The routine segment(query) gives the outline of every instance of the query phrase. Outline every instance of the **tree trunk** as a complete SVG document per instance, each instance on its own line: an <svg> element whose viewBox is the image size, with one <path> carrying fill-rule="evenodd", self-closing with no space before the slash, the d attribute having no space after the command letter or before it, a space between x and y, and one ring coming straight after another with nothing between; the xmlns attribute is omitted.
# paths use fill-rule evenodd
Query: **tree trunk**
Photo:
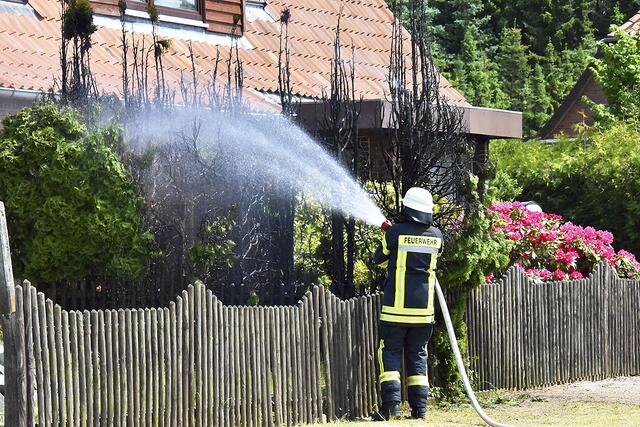
<svg viewBox="0 0 640 427"><path fill-rule="evenodd" d="M344 298L346 294L345 289L345 269L346 271L344 252L344 218L341 213L332 213L332 280L332 292L341 298Z"/></svg>
<svg viewBox="0 0 640 427"><path fill-rule="evenodd" d="M273 226L274 244L273 252L275 277L273 279L273 284L282 283L289 286L293 280L294 231L295 200L295 196L291 195L274 196L273 210L272 215L275 221Z"/></svg>
<svg viewBox="0 0 640 427"><path fill-rule="evenodd" d="M355 238L355 219L351 216L346 224L347 242L347 250L346 273L345 289L346 297L350 298L355 296L355 285L354 280L355 260L356 253Z"/></svg>
<svg viewBox="0 0 640 427"><path fill-rule="evenodd" d="M487 173L487 168L489 160L489 139L485 137L475 137L475 145L473 161L473 172L478 178L478 193L481 201L484 200L486 189L486 182L488 178Z"/></svg>

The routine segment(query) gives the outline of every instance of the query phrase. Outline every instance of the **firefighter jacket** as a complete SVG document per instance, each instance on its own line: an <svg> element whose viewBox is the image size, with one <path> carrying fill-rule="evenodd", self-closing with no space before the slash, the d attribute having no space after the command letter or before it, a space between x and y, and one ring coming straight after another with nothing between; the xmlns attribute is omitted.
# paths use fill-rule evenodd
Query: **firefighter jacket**
<svg viewBox="0 0 640 427"><path fill-rule="evenodd" d="M412 220L408 220L391 226L387 231L374 256L375 262L381 265L387 265L387 275L384 285L383 303L380 320L387 323L411 325L420 325L434 323L434 303L437 261L443 246L443 237L441 231L433 226L420 223Z"/></svg>

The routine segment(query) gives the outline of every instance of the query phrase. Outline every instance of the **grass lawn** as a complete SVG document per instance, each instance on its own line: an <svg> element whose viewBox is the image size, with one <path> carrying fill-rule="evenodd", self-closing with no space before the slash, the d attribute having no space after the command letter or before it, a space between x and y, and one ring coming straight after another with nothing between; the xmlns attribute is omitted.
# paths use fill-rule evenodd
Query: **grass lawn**
<svg viewBox="0 0 640 427"><path fill-rule="evenodd" d="M557 398L546 398L520 392L501 392L497 393L484 393L480 396L481 404L488 415L498 422L521 426L568 425L575 426L640 426L640 406L628 403L606 402ZM443 406L430 405L427 421L418 421L409 419L384 423L378 423L369 421L339 422L335 425L355 427L364 426L396 425L401 426L467 426L484 425L470 404Z"/></svg>

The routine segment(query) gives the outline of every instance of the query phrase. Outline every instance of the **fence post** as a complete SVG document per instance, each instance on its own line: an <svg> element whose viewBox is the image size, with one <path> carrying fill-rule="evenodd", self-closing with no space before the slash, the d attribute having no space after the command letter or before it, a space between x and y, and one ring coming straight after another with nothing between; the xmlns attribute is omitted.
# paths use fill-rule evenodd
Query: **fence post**
<svg viewBox="0 0 640 427"><path fill-rule="evenodd" d="M26 426L27 400L26 371L25 346L24 323L19 322L19 317L16 311L16 299L11 260L7 225L4 204L0 201L0 312L5 354L5 426Z"/></svg>

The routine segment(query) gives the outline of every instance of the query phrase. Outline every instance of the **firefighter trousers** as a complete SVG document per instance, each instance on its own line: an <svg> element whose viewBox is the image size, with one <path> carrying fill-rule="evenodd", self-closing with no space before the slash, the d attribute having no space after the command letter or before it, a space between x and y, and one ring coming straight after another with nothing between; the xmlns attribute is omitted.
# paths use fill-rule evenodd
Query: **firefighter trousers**
<svg viewBox="0 0 640 427"><path fill-rule="evenodd" d="M401 372L403 353L406 361L406 376L409 404L413 410L426 409L427 398L429 391L429 384L427 374L427 344L431 336L433 328L433 324L408 326L388 324L384 322L380 322L379 332L380 340L378 349L379 377L382 401L383 405L391 405L401 402Z"/></svg>

